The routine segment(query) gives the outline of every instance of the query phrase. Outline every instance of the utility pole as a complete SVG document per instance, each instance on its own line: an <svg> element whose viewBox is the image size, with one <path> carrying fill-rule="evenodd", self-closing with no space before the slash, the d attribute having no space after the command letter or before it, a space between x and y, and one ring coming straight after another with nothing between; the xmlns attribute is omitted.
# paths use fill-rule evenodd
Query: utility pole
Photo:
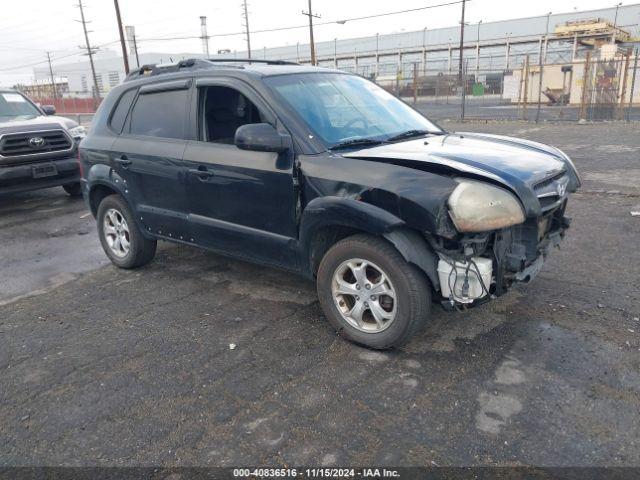
<svg viewBox="0 0 640 480"><path fill-rule="evenodd" d="M201 37L203 48L203 52L206 58L209 59L209 37L207 33L207 16L200 16L201 26Z"/></svg>
<svg viewBox="0 0 640 480"><path fill-rule="evenodd" d="M541 106L542 87L543 83L543 71L544 67L543 62L543 57L546 61L546 47L548 39L549 32L549 28L550 16L552 12L549 12L547 15L546 30L544 38L544 54L543 51L543 43L541 39L539 51L539 70L538 93L538 101L535 120L535 124L539 122Z"/></svg>
<svg viewBox="0 0 640 480"><path fill-rule="evenodd" d="M90 45L87 28L86 26L87 22L85 19L83 7L82 0L78 0L78 7L80 11L81 17L86 45L87 54L89 58L92 74L94 86L93 96L94 100L100 97L100 95L93 57L94 51Z"/></svg>
<svg viewBox="0 0 640 480"><path fill-rule="evenodd" d="M639 51L636 47L635 52L635 56L632 76L632 80L628 106L627 113L627 122L631 121L630 120L630 116L632 107L636 81L636 74L638 67L638 58L640 55Z"/></svg>
<svg viewBox="0 0 640 480"><path fill-rule="evenodd" d="M248 7L247 4L247 0L243 0L243 15L245 22L246 37L247 47L248 58L250 59L252 58L251 53L250 30L249 21Z"/></svg>
<svg viewBox="0 0 640 480"><path fill-rule="evenodd" d="M314 40L313 27L313 18L320 18L320 15L314 15L312 9L312 4L311 0L308 0L308 12L302 11L302 14L308 16L309 20L310 47L311 55L311 65L316 65L316 56Z"/></svg>
<svg viewBox="0 0 640 480"><path fill-rule="evenodd" d="M477 35L476 56L476 83L478 80L479 75L480 55L480 28L483 20L479 20L477 27Z"/></svg>
<svg viewBox="0 0 640 480"><path fill-rule="evenodd" d="M56 85L52 68L50 53L51 52L47 52L47 57L50 74L51 81L54 101L56 98L57 100L57 89Z"/></svg>
<svg viewBox="0 0 640 480"><path fill-rule="evenodd" d="M128 56L126 46L121 17L118 0L114 0L114 4L115 8L120 40L122 50L124 65L125 74L129 74L129 67Z"/></svg>
<svg viewBox="0 0 640 480"><path fill-rule="evenodd" d="M459 56L459 70L458 75L459 79L459 83L462 87L463 83L463 58L464 38L465 16L465 12L466 0L462 0L462 5L460 27L460 33Z"/></svg>

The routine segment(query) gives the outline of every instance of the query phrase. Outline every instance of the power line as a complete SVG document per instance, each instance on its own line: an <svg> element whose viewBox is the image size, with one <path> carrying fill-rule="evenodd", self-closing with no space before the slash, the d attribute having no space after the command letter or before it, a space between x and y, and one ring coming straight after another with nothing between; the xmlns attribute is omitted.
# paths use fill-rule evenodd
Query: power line
<svg viewBox="0 0 640 480"><path fill-rule="evenodd" d="M23 69L29 67L36 66L47 63L49 60L41 60L36 62L18 65L10 67L0 68L0 72L10 71L15 70ZM52 62L63 59L77 56L81 55L85 55L85 53L77 52L59 56L51 59ZM115 40L110 42L104 43L93 47L94 50L119 43L119 40Z"/></svg>
<svg viewBox="0 0 640 480"><path fill-rule="evenodd" d="M454 5L461 4L463 0L452 1L428 6L370 15L322 22L315 23L314 26L321 26L333 24L342 24L349 22L401 14ZM194 39L199 37L191 35L184 36L140 38L139 41L165 41ZM253 30L253 33L265 33L305 28L308 28L308 24L303 25L287 26L257 30ZM212 37L225 37L242 35L246 34L246 31L241 31L237 32L233 32L210 35Z"/></svg>

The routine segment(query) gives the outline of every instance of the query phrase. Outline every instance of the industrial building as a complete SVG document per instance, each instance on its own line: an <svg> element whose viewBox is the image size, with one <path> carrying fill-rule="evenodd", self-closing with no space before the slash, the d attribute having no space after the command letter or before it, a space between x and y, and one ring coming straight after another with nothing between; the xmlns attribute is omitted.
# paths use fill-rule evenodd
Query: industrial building
<svg viewBox="0 0 640 480"><path fill-rule="evenodd" d="M541 87L544 102L557 97L559 101L575 103L582 99L583 64L589 51L594 66L601 59L615 59L618 94L625 84L627 98L634 80L634 56L626 55L629 49L636 48L640 33L640 3L596 10L571 12L493 22L466 23L463 56L464 74L470 93L494 94L518 103L537 102ZM369 78L401 95L438 96L456 95L458 83L460 25L451 27L394 33L382 33L367 37L316 42L315 47L318 65L354 72ZM65 77L69 95L91 96L93 83L88 61L54 66L55 77ZM105 50L94 56L98 87L102 95L123 80L122 58L113 51ZM309 63L311 59L308 43L280 47L266 48L252 52L254 58L267 58ZM140 53L139 64L170 62L185 58L202 57L205 53ZM47 66L33 69L36 83L46 82L50 74ZM247 58L247 52L238 51L212 56L216 58ZM539 62L544 64L546 83L538 86ZM635 89L634 102L640 102L640 86ZM615 45L604 52L600 52L601 45ZM344 28L348 32L348 21Z"/></svg>

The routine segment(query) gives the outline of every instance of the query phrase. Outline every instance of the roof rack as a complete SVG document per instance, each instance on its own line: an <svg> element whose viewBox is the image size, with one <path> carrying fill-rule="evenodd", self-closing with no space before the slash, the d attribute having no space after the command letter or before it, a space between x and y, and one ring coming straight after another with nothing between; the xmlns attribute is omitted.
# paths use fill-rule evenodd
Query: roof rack
<svg viewBox="0 0 640 480"><path fill-rule="evenodd" d="M251 58L223 58L225 59L217 58L210 59L212 58L206 60L214 63L257 63L271 65L300 65L300 63L281 60L253 59Z"/></svg>
<svg viewBox="0 0 640 480"><path fill-rule="evenodd" d="M187 68L192 69L204 69L213 67L217 64L254 63L273 65L299 65L301 64L281 60L249 59L196 59L192 58L173 63L163 64L146 64L137 69L131 71L124 81L128 81L147 76L152 76L169 73L175 73ZM243 66L225 65L225 67L238 68L244 68Z"/></svg>
<svg viewBox="0 0 640 480"><path fill-rule="evenodd" d="M142 77L160 75L158 74L174 73L186 68L195 68L199 69L206 68L210 68L211 66L210 62L206 60L192 58L168 64L146 64L137 69L131 71L125 79L125 82Z"/></svg>

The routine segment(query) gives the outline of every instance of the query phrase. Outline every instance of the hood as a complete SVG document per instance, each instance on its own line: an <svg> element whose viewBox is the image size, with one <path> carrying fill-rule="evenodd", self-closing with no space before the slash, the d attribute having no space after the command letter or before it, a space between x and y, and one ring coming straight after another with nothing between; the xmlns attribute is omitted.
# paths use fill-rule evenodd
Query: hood
<svg viewBox="0 0 640 480"><path fill-rule="evenodd" d="M41 130L56 129L63 128L67 130L79 125L74 121L65 117L55 116L46 116L42 115L25 119L8 119L4 121L0 121L0 134L6 133L27 132Z"/></svg>
<svg viewBox="0 0 640 480"><path fill-rule="evenodd" d="M405 166L424 170L444 168L477 177L482 177L506 186L520 197L527 210L534 214L538 201L532 189L535 184L566 171L569 178L568 191L574 191L580 184L577 174L570 160L560 151L552 147L534 142L503 136L461 132L429 137L378 146L345 153L344 157L399 163Z"/></svg>

